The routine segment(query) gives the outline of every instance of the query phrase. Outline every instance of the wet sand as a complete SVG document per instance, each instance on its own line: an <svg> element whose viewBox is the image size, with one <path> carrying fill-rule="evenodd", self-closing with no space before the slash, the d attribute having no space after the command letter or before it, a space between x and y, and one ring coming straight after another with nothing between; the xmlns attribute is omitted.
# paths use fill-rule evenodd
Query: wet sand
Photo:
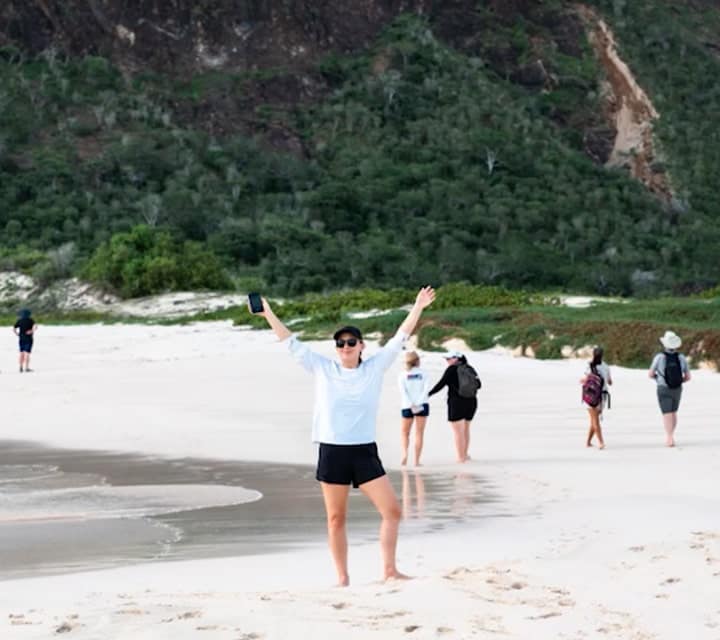
<svg viewBox="0 0 720 640"><path fill-rule="evenodd" d="M61 497L74 487L123 487L163 485L216 485L240 487L262 493L258 501L215 507L187 508L163 515L135 516L130 512L109 517L10 517L0 518L0 579L47 575L162 560L178 560L262 554L326 544L324 509L312 466L192 458L170 459L121 453L49 448L33 443L0 440L0 479L19 469L54 469L54 473L35 479L31 490ZM449 524L472 521L493 514L493 494L481 477L467 473L445 474L414 470L389 473L404 508L403 535L411 535L441 530ZM355 490L351 495L348 532L352 543L377 540L378 517L371 504Z"/></svg>

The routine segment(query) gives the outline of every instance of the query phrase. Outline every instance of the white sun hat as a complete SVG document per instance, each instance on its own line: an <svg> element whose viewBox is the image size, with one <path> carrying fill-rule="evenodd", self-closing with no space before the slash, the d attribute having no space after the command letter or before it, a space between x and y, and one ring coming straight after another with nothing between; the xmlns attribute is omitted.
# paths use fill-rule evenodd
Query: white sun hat
<svg viewBox="0 0 720 640"><path fill-rule="evenodd" d="M463 354L457 351L449 351L442 356L446 359L457 358L459 358L458 359L463 357Z"/></svg>
<svg viewBox="0 0 720 640"><path fill-rule="evenodd" d="M681 338L676 334L673 331L667 330L663 336L659 339L661 343L665 348L674 350L679 348L681 346L682 342Z"/></svg>

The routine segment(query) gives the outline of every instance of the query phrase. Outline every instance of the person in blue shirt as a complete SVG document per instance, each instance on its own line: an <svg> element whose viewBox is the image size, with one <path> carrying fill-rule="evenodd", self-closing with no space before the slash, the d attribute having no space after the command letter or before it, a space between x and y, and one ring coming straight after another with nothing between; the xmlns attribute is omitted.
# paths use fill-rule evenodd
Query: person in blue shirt
<svg viewBox="0 0 720 640"><path fill-rule="evenodd" d="M371 357L362 359L365 344L360 330L352 325L339 328L333 335L337 360L330 359L313 352L307 345L299 341L275 315L267 300L263 299L263 310L257 313L264 317L279 339L286 342L293 357L315 377L315 400L312 431L313 441L319 444L316 478L320 483L326 511L329 544L340 586L349 585L346 521L350 486L359 488L371 501L381 516L380 537L384 580L408 578L397 569L396 551L401 509L396 495L379 458L376 442L376 418L384 374L402 350L405 343L415 328L422 311L434 301L435 293L431 287L424 287L418 292L413 306L393 338Z"/></svg>

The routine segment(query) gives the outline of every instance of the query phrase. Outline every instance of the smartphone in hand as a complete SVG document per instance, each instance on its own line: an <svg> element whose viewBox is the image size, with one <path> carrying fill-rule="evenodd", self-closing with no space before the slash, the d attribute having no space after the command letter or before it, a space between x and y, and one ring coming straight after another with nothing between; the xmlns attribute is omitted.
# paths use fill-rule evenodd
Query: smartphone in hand
<svg viewBox="0 0 720 640"><path fill-rule="evenodd" d="M263 311L264 309L261 298L260 294L255 292L248 293L248 299L251 313L255 314Z"/></svg>

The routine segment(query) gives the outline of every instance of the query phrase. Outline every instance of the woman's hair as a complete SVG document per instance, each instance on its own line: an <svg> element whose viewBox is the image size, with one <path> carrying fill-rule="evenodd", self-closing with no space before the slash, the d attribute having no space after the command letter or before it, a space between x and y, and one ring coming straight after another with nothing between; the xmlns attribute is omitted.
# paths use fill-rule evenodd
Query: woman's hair
<svg viewBox="0 0 720 640"><path fill-rule="evenodd" d="M407 370L408 370L419 365L420 359L419 355L414 351L408 351L405 355L405 366Z"/></svg>
<svg viewBox="0 0 720 640"><path fill-rule="evenodd" d="M600 365L603 360L603 356L604 352L602 347L596 346L593 350L593 354L592 358L591 365L596 366Z"/></svg>

